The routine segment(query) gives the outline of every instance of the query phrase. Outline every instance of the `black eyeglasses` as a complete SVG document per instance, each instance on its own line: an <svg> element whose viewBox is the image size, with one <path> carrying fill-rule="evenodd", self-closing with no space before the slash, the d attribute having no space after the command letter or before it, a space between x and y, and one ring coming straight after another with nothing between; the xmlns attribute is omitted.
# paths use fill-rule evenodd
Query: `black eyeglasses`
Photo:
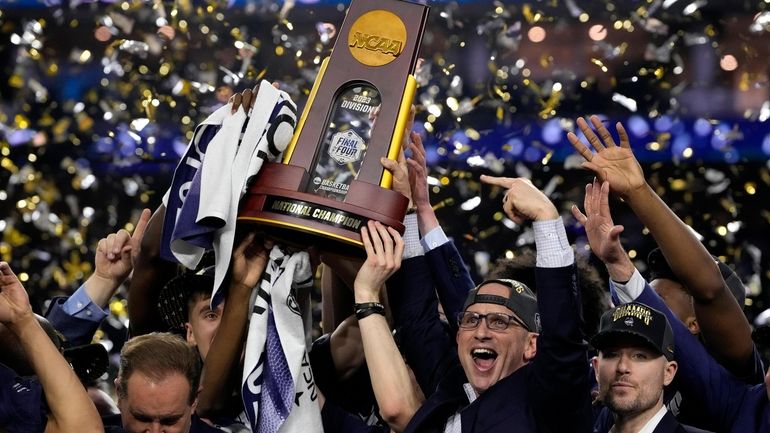
<svg viewBox="0 0 770 433"><path fill-rule="evenodd" d="M512 323L520 326L529 332L529 328L522 320L515 316L502 313L494 313L482 314L474 312L465 311L458 314L458 319L459 327L465 329L474 329L478 327L483 319L485 320L488 328L497 331L502 331L507 329Z"/></svg>

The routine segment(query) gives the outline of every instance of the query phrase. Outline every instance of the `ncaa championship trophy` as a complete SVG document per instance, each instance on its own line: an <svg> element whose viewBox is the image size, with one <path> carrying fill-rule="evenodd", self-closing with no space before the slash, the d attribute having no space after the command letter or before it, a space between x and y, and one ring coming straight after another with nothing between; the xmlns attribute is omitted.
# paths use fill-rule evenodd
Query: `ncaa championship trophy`
<svg viewBox="0 0 770 433"><path fill-rule="evenodd" d="M335 252L360 254L362 243L359 231L370 220L377 220L403 233L403 219L409 201L401 194L391 190L392 175L381 166L380 158L397 159L416 87L413 74L428 13L428 6L398 0L354 0L350 6L331 55L323 61L291 142L285 152L282 163L265 163L242 200L238 216L238 222L270 226L270 235L285 242L303 246L315 244Z"/></svg>

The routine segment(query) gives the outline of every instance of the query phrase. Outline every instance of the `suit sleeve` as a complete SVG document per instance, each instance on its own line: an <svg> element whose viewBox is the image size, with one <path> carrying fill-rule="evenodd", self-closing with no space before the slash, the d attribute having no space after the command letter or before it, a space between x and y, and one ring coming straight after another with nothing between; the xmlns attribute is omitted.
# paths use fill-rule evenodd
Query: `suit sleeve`
<svg viewBox="0 0 770 433"><path fill-rule="evenodd" d="M324 405L321 411L323 429L328 432L349 433L388 433L390 429L384 426L368 425L361 419L335 405L333 402L327 400Z"/></svg>
<svg viewBox="0 0 770 433"><path fill-rule="evenodd" d="M535 416L543 432L592 432L592 416L588 364L586 356L587 345L581 327L582 319L580 298L575 264L569 266L545 268L537 266L536 273L538 306L541 324L541 332L537 341L537 354L533 362L530 389L534 398Z"/></svg>
<svg viewBox="0 0 770 433"><path fill-rule="evenodd" d="M64 305L67 300L64 296L53 298L45 315L53 327L64 335L69 345L74 346L89 344L92 340L101 323L101 319L79 317L75 315L69 314L64 310Z"/></svg>
<svg viewBox="0 0 770 433"><path fill-rule="evenodd" d="M432 395L443 376L453 366L459 364L455 344L446 327L440 320L438 314L438 302L429 265L423 255L404 260L401 267L388 282L388 297L400 348L413 372L426 398Z"/></svg>
<svg viewBox="0 0 770 433"><path fill-rule="evenodd" d="M645 286L637 301L662 312L666 315L673 329L675 349L675 358L679 364L674 383L682 394L683 399L692 400L699 403L703 408L703 413L708 414L720 430L730 431L738 415L741 405L747 396L748 386L732 376L712 357L708 353L705 348L687 329L670 310L658 295L645 282Z"/></svg>
<svg viewBox="0 0 770 433"><path fill-rule="evenodd" d="M453 334L458 331L457 314L462 311L465 300L469 291L475 287L466 266L453 242L449 241L437 248L432 249L425 254L432 278L436 288L440 302L449 324L450 330Z"/></svg>

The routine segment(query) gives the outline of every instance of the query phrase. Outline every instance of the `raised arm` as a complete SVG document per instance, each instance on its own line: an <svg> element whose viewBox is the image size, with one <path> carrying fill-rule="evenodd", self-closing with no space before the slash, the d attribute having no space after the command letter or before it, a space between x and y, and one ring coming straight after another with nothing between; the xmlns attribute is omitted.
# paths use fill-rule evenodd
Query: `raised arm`
<svg viewBox="0 0 770 433"><path fill-rule="evenodd" d="M88 344L108 312L106 308L114 294L131 272L139 255L140 243L150 218L150 210L144 208L132 234L123 229L109 235L99 241L95 253L95 270L78 290L68 298L53 298L46 317L56 329L63 333L69 342L74 345Z"/></svg>
<svg viewBox="0 0 770 433"><path fill-rule="evenodd" d="M46 433L67 432L103 432L103 426L97 410L77 377L40 325L32 312L27 293L10 267L7 262L0 262L0 321L16 334L44 390L50 413L46 429Z"/></svg>
<svg viewBox="0 0 770 433"><path fill-rule="evenodd" d="M537 403L532 406L538 408L535 414L543 431L565 431L580 432L591 431L592 421L585 338L582 329L582 312L573 251L568 242L563 222L553 203L527 179L482 176L482 182L502 187L507 190L503 200L503 208L507 216L518 224L533 221L537 251L536 266L537 298L541 329L537 341L537 353L533 361L533 373L530 379L532 386L532 397Z"/></svg>
<svg viewBox="0 0 770 433"><path fill-rule="evenodd" d="M572 210L573 216L584 226L591 250L605 265L612 281L624 283L629 281L636 269L620 243L620 234L625 230L623 226L614 224L610 212L608 201L609 183L605 181L600 184L596 178L592 184L586 185L586 193L584 199L584 207L585 213L581 212L577 206L573 205Z"/></svg>
<svg viewBox="0 0 770 433"><path fill-rule="evenodd" d="M157 307L159 293L164 284L176 275L176 265L161 258L160 251L160 244L166 208L162 203L157 210L151 216L144 234L140 239L140 248L134 264L134 273L129 286L127 311L129 317L131 334L135 336L157 331L167 331L167 326L163 321Z"/></svg>
<svg viewBox="0 0 770 433"><path fill-rule="evenodd" d="M620 123L616 125L621 145L617 145L598 117L592 116L590 120L597 132L598 137L584 119L578 119L577 124L594 149L595 153L571 132L568 137L573 146L586 160L582 166L593 171L600 180L609 182L610 190L623 198L654 237L671 268L693 298L696 315L704 340L716 358L737 375L744 376L754 368L754 347L751 337L751 328L741 308L731 294L713 258L692 232L661 199L645 180L642 170L631 149L627 133Z"/></svg>
<svg viewBox="0 0 770 433"><path fill-rule="evenodd" d="M86 293L95 304L102 308L106 307L115 292L130 274L140 254L141 242L151 217L150 209L143 209L132 235L124 228L98 241L95 257L95 271L86 281L84 285Z"/></svg>
<svg viewBox="0 0 770 433"><path fill-rule="evenodd" d="M407 424L422 403L416 388L412 385L408 369L395 343L389 326L384 315L384 308L381 304L380 291L386 280L400 267L403 250L403 242L399 234L390 227L386 228L378 222L370 222L361 231L362 237L367 255L367 259L358 274L354 283L356 310L367 364L373 388L382 416L395 432L402 432Z"/></svg>
<svg viewBox="0 0 770 433"><path fill-rule="evenodd" d="M410 151L411 155L406 161L408 168L408 174L411 196L417 214L420 233L424 235L440 225L439 224L429 200L429 192L427 182L427 169L426 152L419 134L412 132L410 135L410 139L407 147Z"/></svg>
<svg viewBox="0 0 770 433"><path fill-rule="evenodd" d="M231 394L238 384L241 372L239 364L243 348L248 316L251 309L249 301L252 290L258 283L267 264L269 251L273 244L257 238L253 233L249 233L233 251L231 265L232 272L231 281L221 320L203 365L198 403L195 413L204 418L210 418L229 406Z"/></svg>
<svg viewBox="0 0 770 433"><path fill-rule="evenodd" d="M457 333L457 314L461 312L468 293L475 285L459 253L452 242L447 239L440 226L429 198L426 152L419 134L412 133L407 147L410 151L411 155L406 161L411 194L417 217L419 231L423 238L422 242L440 302L452 332Z"/></svg>
<svg viewBox="0 0 770 433"><path fill-rule="evenodd" d="M674 338L674 353L679 366L674 384L687 401L696 401L703 409L703 419L714 422L726 431L733 427L748 387L733 377L708 354L705 349L676 317L657 294L649 287L635 268L620 242L619 235L624 228L613 223L607 201L609 186L605 181L600 187L598 181L588 184L584 203L585 215L574 206L572 211L577 220L584 225L591 249L606 266L612 282L613 290L625 293L625 299L631 297L630 292L636 292L635 300L663 312L668 318L673 330Z"/></svg>

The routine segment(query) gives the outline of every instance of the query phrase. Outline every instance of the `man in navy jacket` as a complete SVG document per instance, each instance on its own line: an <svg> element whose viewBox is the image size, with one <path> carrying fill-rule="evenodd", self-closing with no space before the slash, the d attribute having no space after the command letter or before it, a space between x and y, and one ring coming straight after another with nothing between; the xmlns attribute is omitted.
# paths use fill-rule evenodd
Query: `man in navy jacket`
<svg viewBox="0 0 770 433"><path fill-rule="evenodd" d="M672 386L680 391L683 397L701 409L702 421L721 432L742 433L765 432L770 431L770 414L766 384L748 385L733 376L710 355L706 349L651 288L634 266L620 243L619 236L622 227L614 225L608 207L609 182L604 182L601 186L595 181L586 191L585 213L575 212L577 218L585 226L592 250L605 264L611 279L611 287L617 300L631 299L634 303L628 305L643 304L664 314L671 327L673 352L678 368ZM666 413L654 432L697 431L689 427L679 427L670 413ZM606 417L600 417L594 432L607 432L609 427ZM616 425L618 416L614 413Z"/></svg>
<svg viewBox="0 0 770 433"><path fill-rule="evenodd" d="M447 273L462 262L452 244L445 243L427 253L429 258L419 256L404 261L400 272L389 283L389 296L396 326L401 336L401 347L427 399L406 427L407 432L586 432L591 430L590 397L584 338L580 330L581 316L573 252L567 241L564 226L554 205L526 179L482 177L483 181L508 189L503 207L510 218L520 224L533 219L538 254L537 263L538 303L529 301L528 289L522 283L498 281L485 282L469 294L460 317L456 346L439 319L429 260L442 260ZM415 199L419 213L421 203Z"/></svg>

